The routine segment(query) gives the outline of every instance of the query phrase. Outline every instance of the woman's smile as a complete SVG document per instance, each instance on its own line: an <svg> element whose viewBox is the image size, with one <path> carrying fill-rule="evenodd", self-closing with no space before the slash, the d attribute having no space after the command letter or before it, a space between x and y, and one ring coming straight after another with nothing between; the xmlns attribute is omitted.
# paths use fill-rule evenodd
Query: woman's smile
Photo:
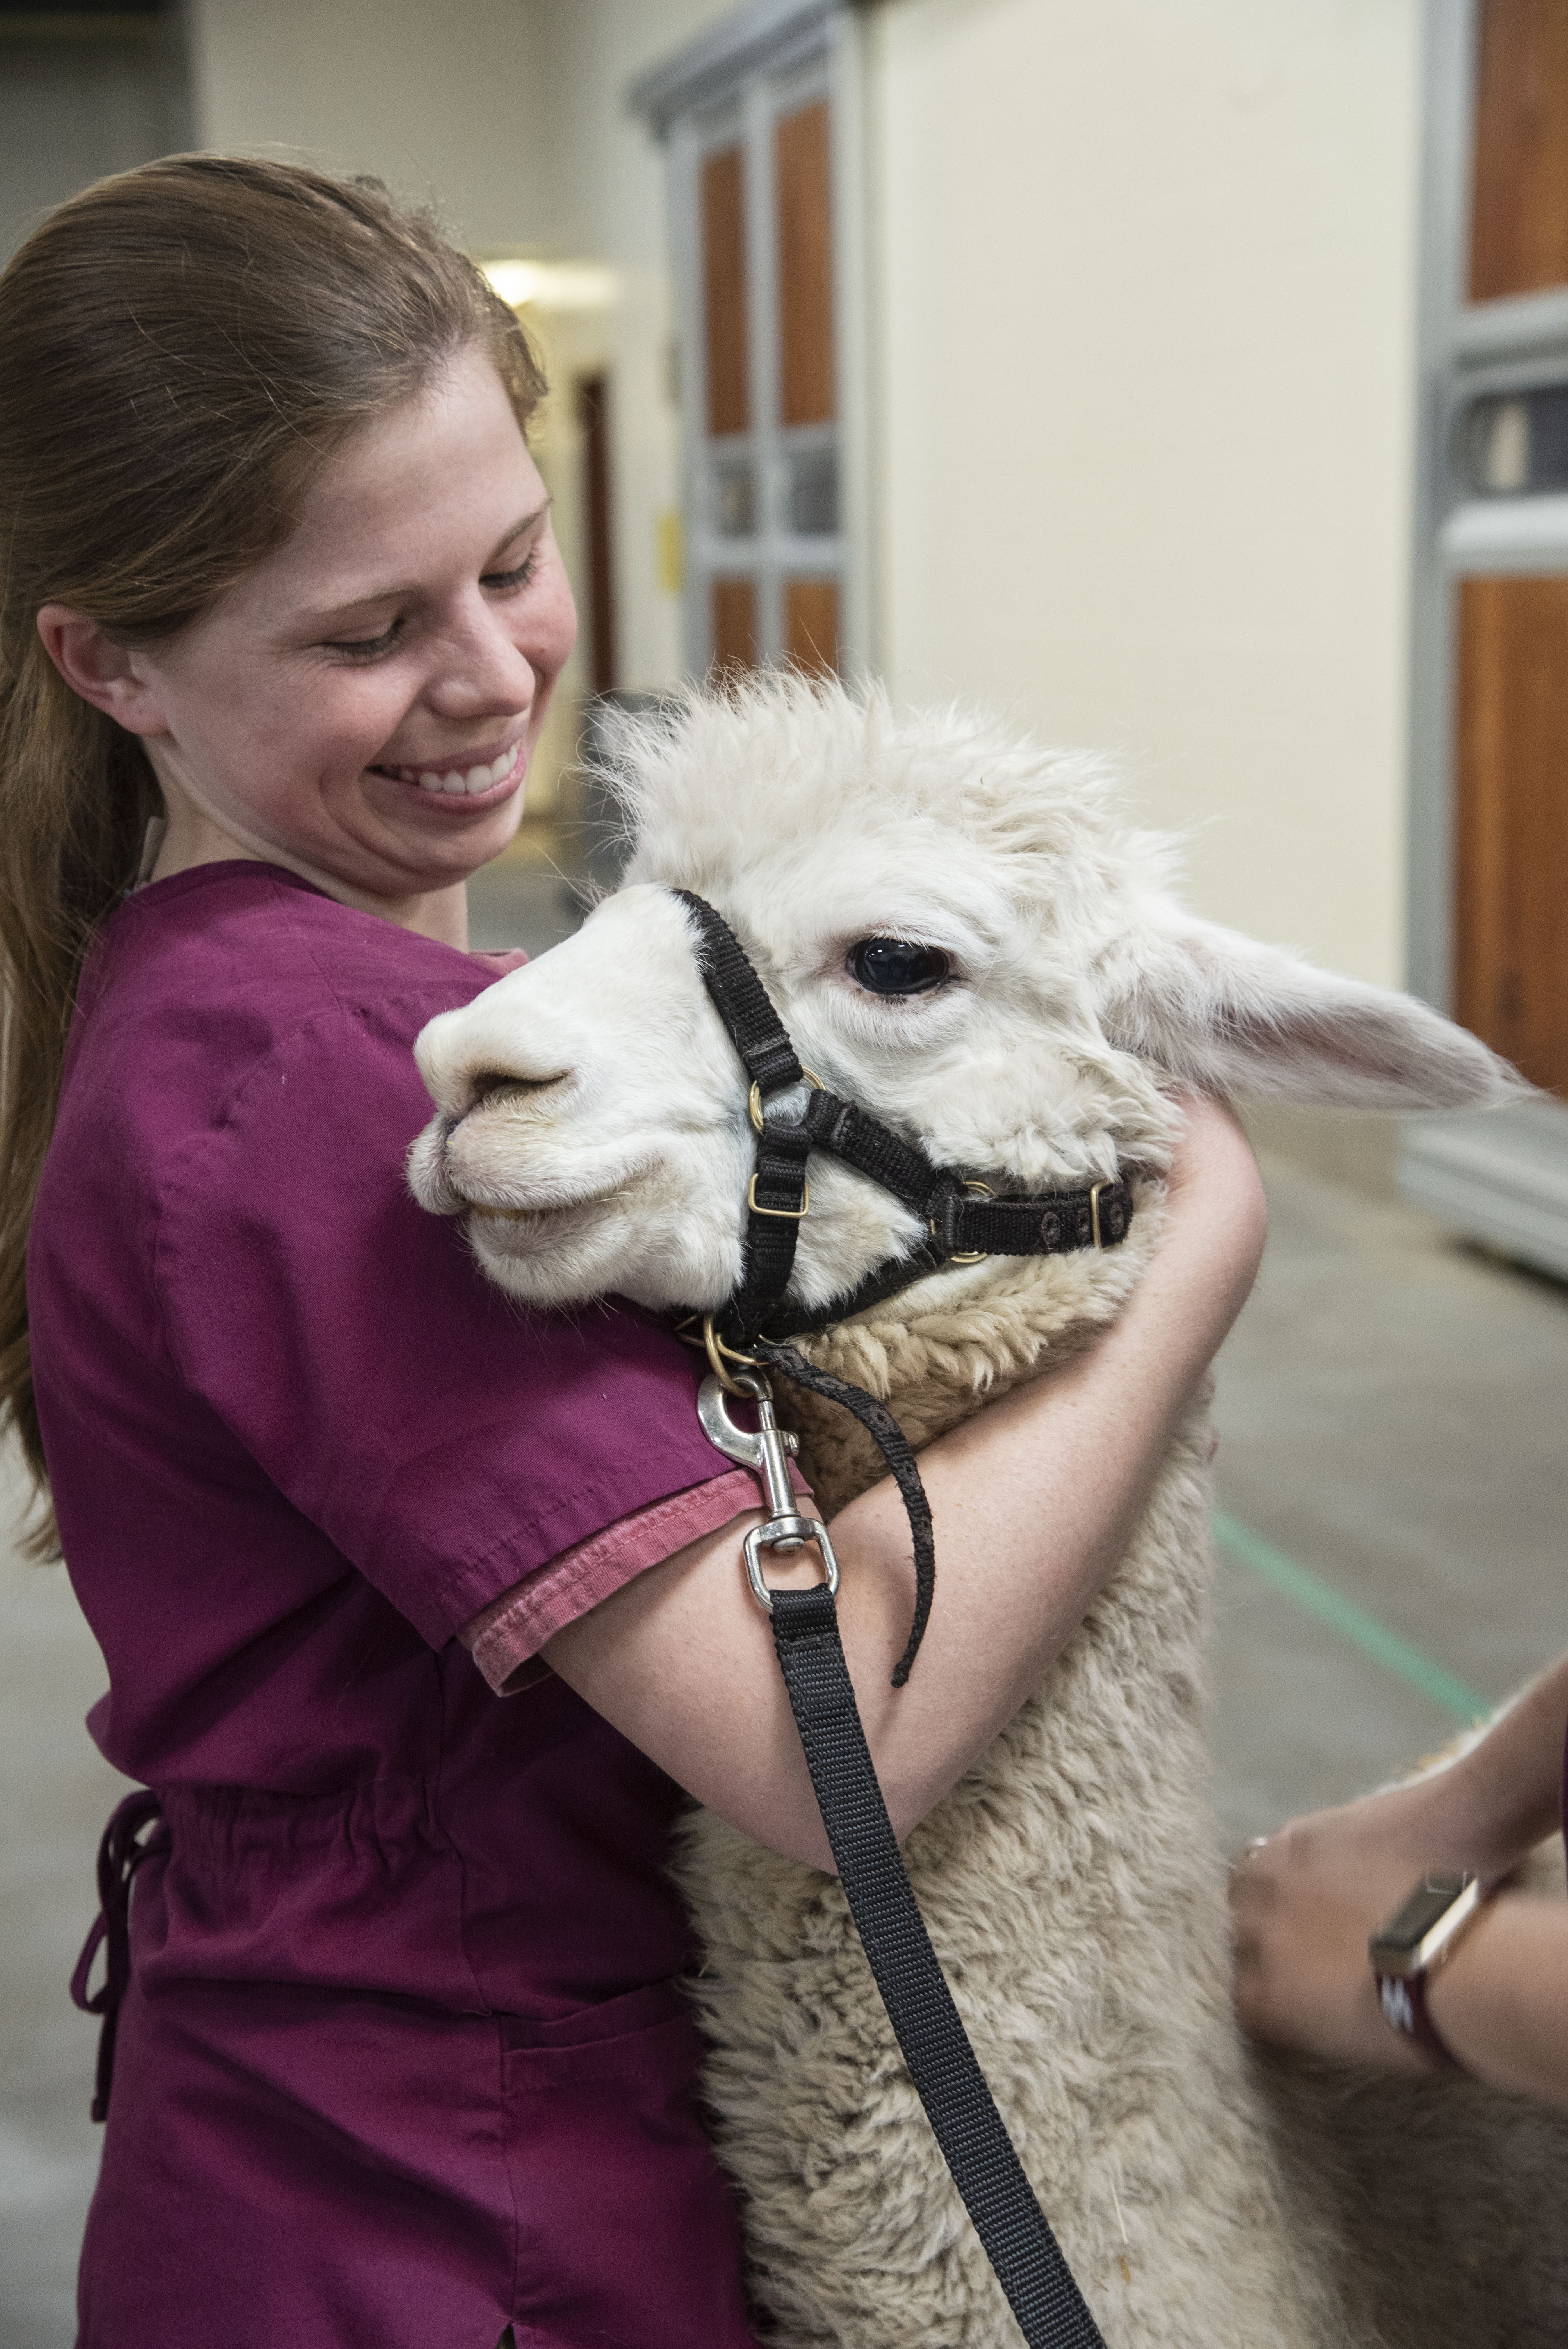
<svg viewBox="0 0 1568 2349"><path fill-rule="evenodd" d="M511 742L491 755L484 750L469 750L414 765L397 765L385 761L374 763L369 771L384 779L417 789L425 800L449 803L449 812L461 813L480 804L488 807L500 802L523 777L525 734L520 731Z"/></svg>

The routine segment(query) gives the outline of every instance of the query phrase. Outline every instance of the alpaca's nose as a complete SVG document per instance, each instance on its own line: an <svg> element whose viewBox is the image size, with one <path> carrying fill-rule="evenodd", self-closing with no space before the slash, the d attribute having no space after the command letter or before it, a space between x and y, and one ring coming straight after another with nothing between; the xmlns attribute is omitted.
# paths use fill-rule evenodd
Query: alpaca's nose
<svg viewBox="0 0 1568 2349"><path fill-rule="evenodd" d="M564 1049L567 1040L558 1033L553 1040L539 1032L542 1022L532 1018L521 1034L515 1013L504 1019L487 1002L483 1013L467 1006L431 1020L414 1048L421 1074L449 1133L479 1108L518 1107L569 1081L574 1052Z"/></svg>
<svg viewBox="0 0 1568 2349"><path fill-rule="evenodd" d="M521 1102L566 1081L568 1071L560 1070L550 1075L536 1076L493 1069L484 1069L474 1073L468 1081L469 1098L466 1108L451 1122L455 1123L479 1107Z"/></svg>

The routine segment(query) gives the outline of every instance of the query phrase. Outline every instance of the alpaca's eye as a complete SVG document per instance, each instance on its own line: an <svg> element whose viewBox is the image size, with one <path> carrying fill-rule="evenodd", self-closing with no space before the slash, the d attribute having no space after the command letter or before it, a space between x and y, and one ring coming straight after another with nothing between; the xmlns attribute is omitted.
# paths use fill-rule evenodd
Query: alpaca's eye
<svg viewBox="0 0 1568 2349"><path fill-rule="evenodd" d="M858 941L847 953L846 967L858 984L870 992L883 996L907 996L930 991L942 985L951 973L950 957L941 949L898 938L875 936Z"/></svg>

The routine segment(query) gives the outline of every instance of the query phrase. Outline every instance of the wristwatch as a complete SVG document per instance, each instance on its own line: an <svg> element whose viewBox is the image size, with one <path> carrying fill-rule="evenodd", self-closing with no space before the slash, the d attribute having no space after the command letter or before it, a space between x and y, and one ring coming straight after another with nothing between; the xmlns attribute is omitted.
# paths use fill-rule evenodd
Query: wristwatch
<svg viewBox="0 0 1568 2349"><path fill-rule="evenodd" d="M1479 1875L1454 1869L1429 1868L1370 1940L1368 1949L1384 2015L1392 2028L1414 2041L1447 2069L1464 2071L1436 2029L1428 2012L1426 1987L1429 1972L1446 1961L1477 1920L1492 1889Z"/></svg>

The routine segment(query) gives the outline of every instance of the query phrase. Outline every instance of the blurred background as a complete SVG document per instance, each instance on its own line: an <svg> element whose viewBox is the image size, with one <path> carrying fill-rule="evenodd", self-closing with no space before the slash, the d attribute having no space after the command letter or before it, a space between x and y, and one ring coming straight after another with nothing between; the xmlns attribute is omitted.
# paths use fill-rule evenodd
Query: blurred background
<svg viewBox="0 0 1568 2349"><path fill-rule="evenodd" d="M1368 1785L1495 1702L1563 1646L1568 1281L1568 0L203 0L0 4L0 259L85 181L186 146L288 150L431 202L538 335L553 382L537 447L583 617L514 851L472 885L476 945L546 947L578 920L577 885L614 856L577 760L615 700L641 707L686 675L771 660L882 676L901 698L983 698L1049 737L1111 748L1145 819L1186 834L1191 903L1207 915L1441 1005L1519 1063L1541 1094L1483 1122L1257 1117L1274 1229L1261 1286L1221 1360L1215 1732L1220 1812L1232 1840ZM87 2112L95 2031L66 2003L65 1979L93 1910L92 1849L118 1786L79 1727L103 1671L63 1575L5 1556L0 1583L0 2349L69 2344L74 2251L98 2154Z"/></svg>

